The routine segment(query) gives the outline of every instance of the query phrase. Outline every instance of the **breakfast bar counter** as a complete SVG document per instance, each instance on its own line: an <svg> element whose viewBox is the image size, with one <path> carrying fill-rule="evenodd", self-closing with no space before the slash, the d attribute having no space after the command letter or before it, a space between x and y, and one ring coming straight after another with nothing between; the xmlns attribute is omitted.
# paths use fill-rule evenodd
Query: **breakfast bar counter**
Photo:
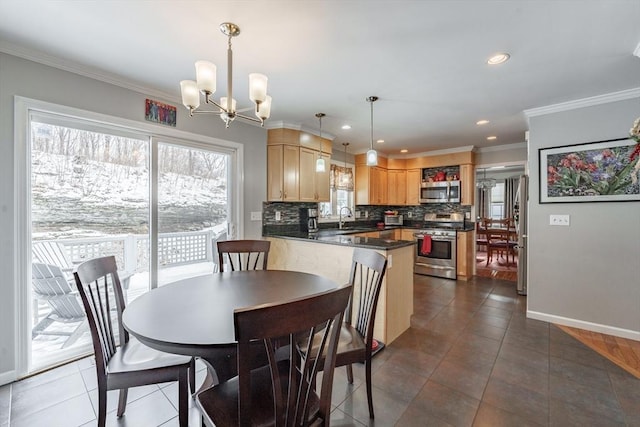
<svg viewBox="0 0 640 427"><path fill-rule="evenodd" d="M338 234L328 235L321 232L314 236L293 232L264 236L271 244L268 262L268 269L299 271L323 276L337 283L348 283L354 247L368 248L384 255L387 259L387 268L379 298L374 329L374 338L388 345L409 328L411 315L413 314L413 271L415 242L371 237L364 237L351 234L339 234L340 230Z"/></svg>

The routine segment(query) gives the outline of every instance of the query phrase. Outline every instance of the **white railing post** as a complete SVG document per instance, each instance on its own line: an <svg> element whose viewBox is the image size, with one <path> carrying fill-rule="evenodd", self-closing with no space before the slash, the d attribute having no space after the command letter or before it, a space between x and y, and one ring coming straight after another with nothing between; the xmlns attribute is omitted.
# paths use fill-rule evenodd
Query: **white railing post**
<svg viewBox="0 0 640 427"><path fill-rule="evenodd" d="M124 266L123 271L130 272L135 272L137 269L137 254L136 239L134 235L129 234L124 237Z"/></svg>

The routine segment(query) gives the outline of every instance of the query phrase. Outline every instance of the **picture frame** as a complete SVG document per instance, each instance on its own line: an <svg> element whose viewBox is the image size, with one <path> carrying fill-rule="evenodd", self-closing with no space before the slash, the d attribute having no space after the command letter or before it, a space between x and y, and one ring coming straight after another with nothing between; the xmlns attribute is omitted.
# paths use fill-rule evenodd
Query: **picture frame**
<svg viewBox="0 0 640 427"><path fill-rule="evenodd" d="M589 202L640 201L640 182L633 182L632 177L637 158L631 161L630 156L636 144L634 140L626 138L608 140L539 149L540 203L568 203Z"/></svg>
<svg viewBox="0 0 640 427"><path fill-rule="evenodd" d="M176 127L177 108L174 106L149 99L146 99L145 104L145 120L170 126Z"/></svg>

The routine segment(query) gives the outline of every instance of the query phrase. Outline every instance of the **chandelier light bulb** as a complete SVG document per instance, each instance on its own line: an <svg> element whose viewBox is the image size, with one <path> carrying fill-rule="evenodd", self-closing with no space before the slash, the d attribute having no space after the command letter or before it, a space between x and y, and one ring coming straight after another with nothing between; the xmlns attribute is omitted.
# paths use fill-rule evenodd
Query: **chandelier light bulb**
<svg viewBox="0 0 640 427"><path fill-rule="evenodd" d="M193 110L199 107L200 103L198 87L196 82L192 80L184 80L180 82L182 98L183 103L189 110Z"/></svg>
<svg viewBox="0 0 640 427"><path fill-rule="evenodd" d="M267 83L268 79L265 75L257 73L250 73L249 76L249 97L254 103L259 104L265 101L267 94Z"/></svg>
<svg viewBox="0 0 640 427"><path fill-rule="evenodd" d="M198 90L205 94L211 95L215 93L216 89L216 65L212 63L207 61L202 60L195 63L196 73L196 79Z"/></svg>

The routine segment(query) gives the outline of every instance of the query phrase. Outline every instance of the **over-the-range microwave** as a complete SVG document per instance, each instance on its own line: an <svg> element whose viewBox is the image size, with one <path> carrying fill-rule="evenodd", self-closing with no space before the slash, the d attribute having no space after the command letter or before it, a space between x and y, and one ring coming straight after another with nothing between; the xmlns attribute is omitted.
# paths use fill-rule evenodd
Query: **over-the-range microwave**
<svg viewBox="0 0 640 427"><path fill-rule="evenodd" d="M420 197L419 199L420 203L460 203L461 199L461 182L458 180L454 180L450 181L422 182L420 188Z"/></svg>

